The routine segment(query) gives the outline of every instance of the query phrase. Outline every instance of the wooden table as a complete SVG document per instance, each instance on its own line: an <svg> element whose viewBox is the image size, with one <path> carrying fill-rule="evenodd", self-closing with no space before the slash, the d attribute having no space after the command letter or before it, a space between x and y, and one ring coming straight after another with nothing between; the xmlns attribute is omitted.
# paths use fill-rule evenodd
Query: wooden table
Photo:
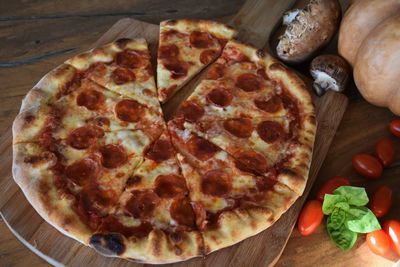
<svg viewBox="0 0 400 267"><path fill-rule="evenodd" d="M193 17L204 18L219 18L232 15L243 5L244 0L175 0L174 4L164 0L126 0L104 1L68 1L34 0L28 1L20 0L18 1L3 1L0 6L0 92L0 136L8 129L18 111L22 97L43 75L72 55L84 50L88 47L117 20L124 17L131 17L155 23L166 18ZM344 175L350 178L354 185L366 186L370 193L380 184L389 184L394 188L400 184L400 167L395 167L385 170L383 178L379 181L367 182L351 169L351 156L358 152L372 150L375 141L382 136L389 136L387 125L394 116L388 110L375 107L365 102L356 91L347 92L351 101L316 182L310 195L312 197L324 181L335 175ZM371 253L364 242L364 237L360 237L355 249L348 252L342 252L330 241L323 226L320 226L316 233L308 237L301 237L295 229L277 266L392 266L392 262ZM15 238L4 223L0 221L0 266L49 266L44 261L34 254ZM387 218L399 218L400 204L395 204ZM393 138L398 152L400 152L400 141ZM395 192L395 203L400 203L400 195Z"/></svg>

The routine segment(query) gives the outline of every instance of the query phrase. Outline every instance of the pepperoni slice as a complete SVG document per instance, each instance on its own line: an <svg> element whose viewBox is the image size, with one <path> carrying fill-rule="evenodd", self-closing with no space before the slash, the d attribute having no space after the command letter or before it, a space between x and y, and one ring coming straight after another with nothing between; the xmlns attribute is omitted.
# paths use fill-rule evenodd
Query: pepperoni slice
<svg viewBox="0 0 400 267"><path fill-rule="evenodd" d="M227 63L228 65L232 65L236 63L246 62L250 62L250 60L248 56L243 53L239 50L235 48L230 46L230 47L225 48L222 57L227 60Z"/></svg>
<svg viewBox="0 0 400 267"><path fill-rule="evenodd" d="M232 188L231 179L228 175L228 174L221 170L211 170L206 173L206 174L202 176L201 187L203 193L206 194L216 196L224 196L228 194Z"/></svg>
<svg viewBox="0 0 400 267"><path fill-rule="evenodd" d="M151 217L152 213L159 202L160 200L159 198L154 192L150 191L132 191L132 196L127 202L125 207L126 209L133 217L138 218L147 218Z"/></svg>
<svg viewBox="0 0 400 267"><path fill-rule="evenodd" d="M289 111L292 115L296 116L300 113L296 102L290 97L286 95L283 95L282 98L282 102L284 107L289 110Z"/></svg>
<svg viewBox="0 0 400 267"><path fill-rule="evenodd" d="M65 172L66 175L68 179L79 185L83 185L86 181L95 180L99 177L100 171L100 167L98 163L94 160L89 158L86 158L81 160L77 161L70 165L66 167Z"/></svg>
<svg viewBox="0 0 400 267"><path fill-rule="evenodd" d="M147 152L145 156L147 158L153 160L157 162L161 162L169 159L173 157L174 157L175 153L174 149L171 144L171 142L167 140L159 139L152 146Z"/></svg>
<svg viewBox="0 0 400 267"><path fill-rule="evenodd" d="M134 73L131 71L125 68L122 68L118 67L112 72L111 77L115 84L119 85L135 81L136 77Z"/></svg>
<svg viewBox="0 0 400 267"><path fill-rule="evenodd" d="M120 120L128 122L136 122L140 121L144 114L144 106L137 102L138 101L127 99L125 99L120 101L116 104L115 109L116 115Z"/></svg>
<svg viewBox="0 0 400 267"><path fill-rule="evenodd" d="M209 49L201 52L200 57L200 62L203 64L208 64L216 58L219 52L218 50L213 49Z"/></svg>
<svg viewBox="0 0 400 267"><path fill-rule="evenodd" d="M269 78L266 73L266 71L265 67L263 67L259 69L258 68L257 73L258 75L264 78L264 80L268 80Z"/></svg>
<svg viewBox="0 0 400 267"><path fill-rule="evenodd" d="M122 146L113 144L109 144L100 148L100 151L102 155L102 165L107 168L115 168L120 166L124 164L128 161L128 157L126 152L124 148Z"/></svg>
<svg viewBox="0 0 400 267"><path fill-rule="evenodd" d="M247 172L254 173L253 171L255 171L261 174L265 172L267 170L267 166L268 166L266 158L262 155L254 151L244 151L242 152L241 152L237 155L235 155L237 160L236 160L235 164L237 168L243 171Z"/></svg>
<svg viewBox="0 0 400 267"><path fill-rule="evenodd" d="M216 80L224 76L224 65L217 63L216 63L212 65L212 66L209 70L206 75L206 79L212 80Z"/></svg>
<svg viewBox="0 0 400 267"><path fill-rule="evenodd" d="M172 198L180 195L184 195L186 194L188 190L187 189L185 180L180 176L172 174L167 174L169 175L160 175L156 178L155 183L155 191L158 196L162 198Z"/></svg>
<svg viewBox="0 0 400 267"><path fill-rule="evenodd" d="M192 136L187 143L189 152L192 154L197 158L204 161L207 160L212 157L215 153L219 151L219 148L215 145L208 141L202 138L196 136Z"/></svg>
<svg viewBox="0 0 400 267"><path fill-rule="evenodd" d="M138 226L134 227L130 227L126 226L120 222L117 218L112 215L109 215L103 219L102 222L100 229L101 232L119 233L125 236L126 237L135 236L139 238L142 238L148 236L152 229L151 224L147 223L148 222L143 222Z"/></svg>
<svg viewBox="0 0 400 267"><path fill-rule="evenodd" d="M146 65L147 64L146 60L144 60L140 52L139 52L132 50L126 50L122 52L121 52L116 55L116 61L118 65L123 67L130 68L138 68Z"/></svg>
<svg viewBox="0 0 400 267"><path fill-rule="evenodd" d="M203 116L205 112L203 107L200 106L200 105L193 101L185 101L178 110L177 115L182 115L186 121L192 122L196 122L198 120Z"/></svg>
<svg viewBox="0 0 400 267"><path fill-rule="evenodd" d="M171 216L178 224L193 228L195 227L195 214L191 205L188 199L184 198L185 199L176 199L171 203L170 210Z"/></svg>
<svg viewBox="0 0 400 267"><path fill-rule="evenodd" d="M188 35L182 32L178 32L177 30L171 29L170 30L163 32L160 33L160 38L163 40L165 40L171 37L176 37L174 38L182 39L186 37Z"/></svg>
<svg viewBox="0 0 400 267"><path fill-rule="evenodd" d="M231 102L233 97L231 93L225 89L221 88L216 88L207 94L207 100L218 106L223 107L230 105Z"/></svg>
<svg viewBox="0 0 400 267"><path fill-rule="evenodd" d="M190 34L190 41L191 45L197 48L206 48L211 47L214 43L214 39L212 35L206 32L194 31Z"/></svg>
<svg viewBox="0 0 400 267"><path fill-rule="evenodd" d="M257 132L261 139L268 143L272 143L279 140L280 139L285 139L286 135L284 130L282 126L278 122L270 121L264 121L260 123L259 123L257 127Z"/></svg>
<svg viewBox="0 0 400 267"><path fill-rule="evenodd" d="M98 127L94 126L85 126L83 127L77 128L72 131L68 136L67 139L67 143L71 146L77 149L85 149L91 146L96 139L97 138L104 136L104 133L102 129Z"/></svg>
<svg viewBox="0 0 400 267"><path fill-rule="evenodd" d="M280 108L282 104L282 101L280 97L275 95L276 96L273 96L269 99L267 101L263 100L259 100L255 99L254 102L257 108L269 113L273 113L277 112Z"/></svg>
<svg viewBox="0 0 400 267"><path fill-rule="evenodd" d="M261 89L262 85L257 75L249 73L243 73L245 74L241 74L237 79L235 85L239 88L246 92L250 92L257 91Z"/></svg>
<svg viewBox="0 0 400 267"><path fill-rule="evenodd" d="M80 106L85 106L87 109L92 110L97 110L101 108L101 107L105 102L105 97L101 92L90 89L82 92L78 95L77 100L77 105Z"/></svg>
<svg viewBox="0 0 400 267"><path fill-rule="evenodd" d="M257 188L261 191L266 191L272 189L273 187L276 183L277 182L273 180L265 177L260 177L259 175L256 180L256 184Z"/></svg>
<svg viewBox="0 0 400 267"><path fill-rule="evenodd" d="M158 52L158 57L161 59L168 59L177 58L179 55L179 49L175 44L171 44L169 45L164 45L159 47Z"/></svg>
<svg viewBox="0 0 400 267"><path fill-rule="evenodd" d="M187 76L188 71L188 67L187 63L177 60L170 60L166 62L163 62L164 67L171 72L171 78L174 79L179 79L183 77Z"/></svg>
<svg viewBox="0 0 400 267"><path fill-rule="evenodd" d="M242 138L247 138L251 136L253 129L252 121L250 119L242 118L238 118L236 119L228 119L224 121L223 126L228 132L237 137Z"/></svg>

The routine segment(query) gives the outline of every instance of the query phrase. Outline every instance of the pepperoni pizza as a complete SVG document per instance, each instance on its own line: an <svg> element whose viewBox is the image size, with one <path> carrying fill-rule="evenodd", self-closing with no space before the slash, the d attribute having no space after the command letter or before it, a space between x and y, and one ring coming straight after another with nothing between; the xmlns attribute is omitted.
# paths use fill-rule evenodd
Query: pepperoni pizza
<svg viewBox="0 0 400 267"><path fill-rule="evenodd" d="M170 98L192 78L206 66L217 58L226 42L234 37L237 33L232 28L224 24L216 22L203 20L190 20L183 19L179 20L168 20L160 23L160 36L159 40L157 72L158 98L163 104Z"/></svg>
<svg viewBox="0 0 400 267"><path fill-rule="evenodd" d="M204 255L236 243L269 227L286 211L303 192L307 179L315 131L315 115L310 96L299 78L270 56L250 46L231 40L234 30L220 23L194 20L163 21L160 31L160 45L158 55L158 92L155 84L147 42L143 39L122 39L71 58L45 76L26 96L13 126L13 176L29 201L42 217L64 234L92 247L104 255L131 259L146 263L170 263ZM165 101L197 72L213 60L217 60L190 97L182 103L174 118L166 124L159 101ZM188 67L184 71L172 69L175 64Z"/></svg>

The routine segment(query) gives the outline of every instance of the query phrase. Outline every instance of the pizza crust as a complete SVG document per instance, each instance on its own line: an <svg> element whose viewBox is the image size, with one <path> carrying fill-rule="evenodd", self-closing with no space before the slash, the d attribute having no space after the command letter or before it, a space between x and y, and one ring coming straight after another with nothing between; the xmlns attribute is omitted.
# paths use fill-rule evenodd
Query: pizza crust
<svg viewBox="0 0 400 267"><path fill-rule="evenodd" d="M35 143L21 143L19 144L13 144L13 162L12 173L15 181L21 189L30 204L43 219L63 234L80 242L87 245L92 232L84 225L75 213L70 207L71 201L59 195L50 184L54 180L54 175L49 171L45 169L55 163L50 154L42 159L31 159L34 157L41 156L43 152L39 145ZM52 199L45 199L49 196L52 196ZM34 161L34 167L30 161Z"/></svg>
<svg viewBox="0 0 400 267"><path fill-rule="evenodd" d="M203 239L199 232L187 232L173 238L162 231L156 229L156 230L151 231L147 237L139 239L134 238L128 239L118 234L96 234L91 237L90 244L96 251L105 256L110 257L119 257L131 260L139 263L154 264L166 264L186 260L204 255L203 243Z"/></svg>

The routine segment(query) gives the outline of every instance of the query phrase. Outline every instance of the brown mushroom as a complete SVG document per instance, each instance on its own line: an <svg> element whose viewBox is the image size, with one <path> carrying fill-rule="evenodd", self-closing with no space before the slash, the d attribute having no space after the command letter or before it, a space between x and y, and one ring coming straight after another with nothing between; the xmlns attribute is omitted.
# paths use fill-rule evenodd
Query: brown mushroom
<svg viewBox="0 0 400 267"><path fill-rule="evenodd" d="M338 0L311 0L304 9L296 9L286 12L283 18L283 24L287 27L283 35L279 37L279 42L276 48L276 53L280 59L288 63L301 63L309 58L319 49L328 44L338 29L341 17L341 8Z"/></svg>
<svg viewBox="0 0 400 267"><path fill-rule="evenodd" d="M343 91L346 87L351 71L349 64L345 60L339 56L335 55L322 55L317 57L311 62L310 73L314 80L313 86L314 90L318 96L322 95L328 90L332 90L338 92Z"/></svg>

